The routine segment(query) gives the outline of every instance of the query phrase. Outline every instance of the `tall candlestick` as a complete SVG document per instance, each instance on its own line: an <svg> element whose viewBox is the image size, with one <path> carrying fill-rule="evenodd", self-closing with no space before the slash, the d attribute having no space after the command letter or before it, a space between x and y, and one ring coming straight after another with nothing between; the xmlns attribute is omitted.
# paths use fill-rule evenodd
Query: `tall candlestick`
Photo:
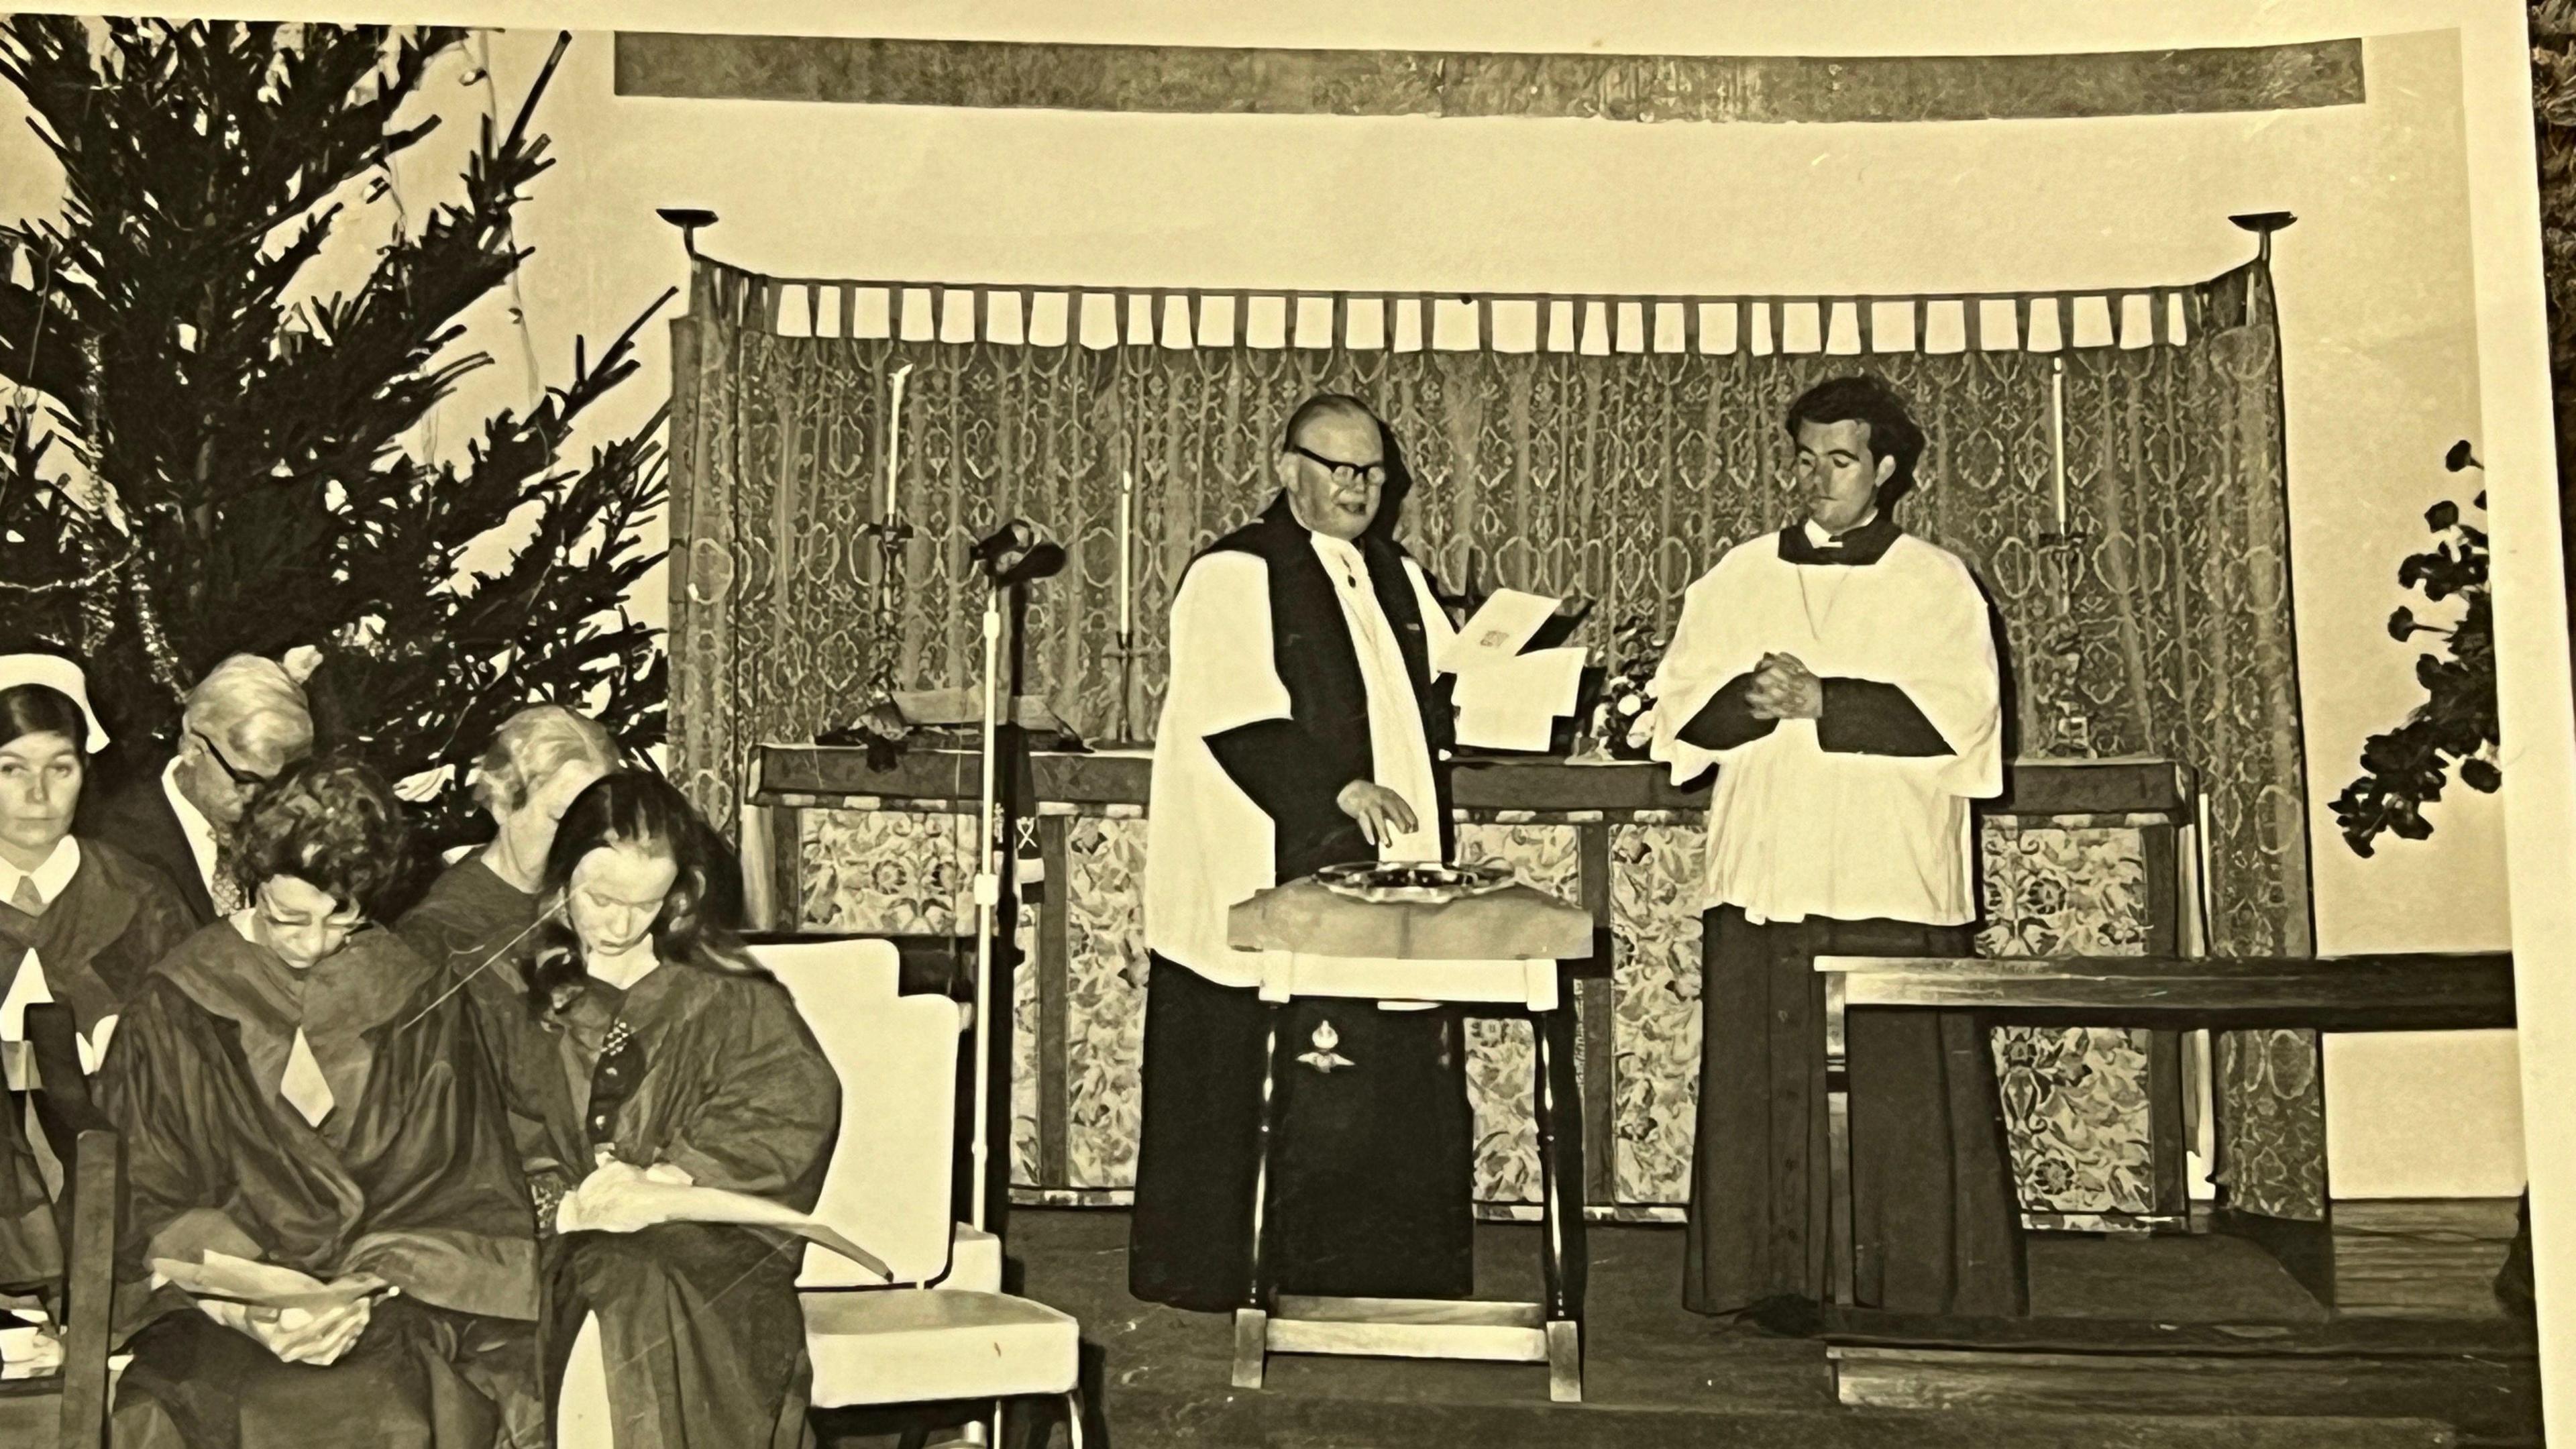
<svg viewBox="0 0 2576 1449"><path fill-rule="evenodd" d="M1118 577L1119 633L1123 648L1132 632L1132 571L1131 564L1133 489L1132 472L1123 469L1118 518Z"/></svg>
<svg viewBox="0 0 2576 1449"><path fill-rule="evenodd" d="M892 524L897 515L900 456L900 435L906 378L913 365L908 363L896 370L891 381L891 401L887 426L886 483L884 503L884 522Z"/></svg>
<svg viewBox="0 0 2576 1449"><path fill-rule="evenodd" d="M2065 430L2064 413L2064 361L2061 356L2054 360L2051 378L2051 430L2053 493L2056 532L2062 537L2067 533Z"/></svg>

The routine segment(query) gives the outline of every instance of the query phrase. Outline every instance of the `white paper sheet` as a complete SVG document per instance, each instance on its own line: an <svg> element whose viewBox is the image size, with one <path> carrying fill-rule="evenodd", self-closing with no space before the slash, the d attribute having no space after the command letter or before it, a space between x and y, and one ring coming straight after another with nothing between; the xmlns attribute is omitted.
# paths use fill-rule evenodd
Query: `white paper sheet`
<svg viewBox="0 0 2576 1449"><path fill-rule="evenodd" d="M1477 669L1512 660L1559 609L1559 600L1502 588L1490 595L1433 663L1436 672L1456 673L1462 680Z"/></svg>
<svg viewBox="0 0 2576 1449"><path fill-rule="evenodd" d="M891 1268L831 1227L786 1206L747 1194L615 1173L595 1176L564 1197L555 1220L558 1231L627 1231L648 1224L667 1222L720 1222L777 1228L819 1244L847 1258L878 1277L891 1281Z"/></svg>
<svg viewBox="0 0 2576 1449"><path fill-rule="evenodd" d="M150 1264L153 1274L195 1297L240 1302L259 1307L302 1310L317 1314L387 1289L358 1293L337 1289L298 1270L209 1251L199 1263L155 1257Z"/></svg>
<svg viewBox="0 0 2576 1449"><path fill-rule="evenodd" d="M1457 709L1456 738L1460 744L1478 748L1529 751L1547 750L1556 718L1574 712L1587 653L1577 646L1538 651L1480 665L1459 675L1453 696Z"/></svg>

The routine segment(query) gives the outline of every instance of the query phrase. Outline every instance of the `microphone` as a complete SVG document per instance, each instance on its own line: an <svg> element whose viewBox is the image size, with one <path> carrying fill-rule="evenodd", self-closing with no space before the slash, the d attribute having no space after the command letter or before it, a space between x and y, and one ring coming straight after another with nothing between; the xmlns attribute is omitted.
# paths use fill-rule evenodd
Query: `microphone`
<svg viewBox="0 0 2576 1449"><path fill-rule="evenodd" d="M997 588L1048 577L1062 570L1067 556L1061 546L1043 541L1036 527L1023 519L1012 519L969 547L968 554Z"/></svg>
<svg viewBox="0 0 2576 1449"><path fill-rule="evenodd" d="M992 574L992 584L998 588L1044 579L1060 572L1067 562L1066 551L1060 546L1050 542L1038 542L1031 546L1013 562Z"/></svg>
<svg viewBox="0 0 2576 1449"><path fill-rule="evenodd" d="M1005 556L1029 549L1037 540L1036 530L1024 520L1012 518L981 540L968 546L968 559L984 566L987 572L993 571Z"/></svg>

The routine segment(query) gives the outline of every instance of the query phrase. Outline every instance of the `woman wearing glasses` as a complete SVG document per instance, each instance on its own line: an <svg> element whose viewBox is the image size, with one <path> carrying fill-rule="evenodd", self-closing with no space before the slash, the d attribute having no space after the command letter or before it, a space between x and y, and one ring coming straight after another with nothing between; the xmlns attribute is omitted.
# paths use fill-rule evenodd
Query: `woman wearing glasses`
<svg viewBox="0 0 2576 1449"><path fill-rule="evenodd" d="M88 1067L108 1040L118 1014L158 961L192 929L187 910L160 874L109 843L76 837L71 826L87 775L87 758L109 742L90 708L83 671L71 659L44 651L0 655L0 1003L0 1060L13 1093L28 1086L21 1046L22 1004L56 1002L70 1009ZM0 1114L0 1292L55 1282L61 1271L60 1243L44 1182L12 1097Z"/></svg>
<svg viewBox="0 0 2576 1449"><path fill-rule="evenodd" d="M556 914L531 972L532 1013L555 1037L575 1116L561 1126L580 1146L589 1174L576 1189L587 1222L616 1226L565 1233L549 1245L546 1343L550 1381L559 1379L585 1321L596 1314L617 1449L786 1449L815 1442L805 1420L810 1367L794 1283L803 1259L801 1240L767 1229L718 1223L633 1221L619 1215L617 1187L639 1179L729 1190L812 1211L839 1127L840 1083L787 995L705 911L711 871L701 825L674 788L652 774L625 770L595 782L568 807L547 860L542 897Z"/></svg>
<svg viewBox="0 0 2576 1449"><path fill-rule="evenodd" d="M120 1327L137 1329L114 1409L116 1443L260 1449L328 1443L431 1446L541 1443L543 1408L534 1395L535 1231L491 1066L468 1003L445 974L367 917L403 859L406 831L391 791L365 766L326 757L290 766L253 801L234 836L233 880L248 904L181 943L127 1008L95 1085L100 1105L125 1134L130 1196L120 1256ZM298 1271L323 1287L294 1306L181 1291L230 1257Z"/></svg>

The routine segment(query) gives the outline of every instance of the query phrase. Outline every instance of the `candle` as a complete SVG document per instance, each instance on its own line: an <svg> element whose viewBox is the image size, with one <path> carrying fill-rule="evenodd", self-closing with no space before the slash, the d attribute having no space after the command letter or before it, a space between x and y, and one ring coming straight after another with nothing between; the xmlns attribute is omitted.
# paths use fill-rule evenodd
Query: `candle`
<svg viewBox="0 0 2576 1449"><path fill-rule="evenodd" d="M1130 555L1132 534L1133 486L1132 472L1122 470L1122 477L1118 519L1118 579L1119 633L1122 645L1126 643L1132 632L1132 572Z"/></svg>
<svg viewBox="0 0 2576 1449"><path fill-rule="evenodd" d="M900 448L900 435L903 401L906 379L913 366L908 363L896 370L891 381L892 398L888 415L884 520L888 524L893 523L897 515Z"/></svg>
<svg viewBox="0 0 2576 1449"><path fill-rule="evenodd" d="M2064 364L2062 357L2054 360L2051 382L2051 431L2054 510L2057 533L2063 537L2067 532L2065 433L2064 414Z"/></svg>

